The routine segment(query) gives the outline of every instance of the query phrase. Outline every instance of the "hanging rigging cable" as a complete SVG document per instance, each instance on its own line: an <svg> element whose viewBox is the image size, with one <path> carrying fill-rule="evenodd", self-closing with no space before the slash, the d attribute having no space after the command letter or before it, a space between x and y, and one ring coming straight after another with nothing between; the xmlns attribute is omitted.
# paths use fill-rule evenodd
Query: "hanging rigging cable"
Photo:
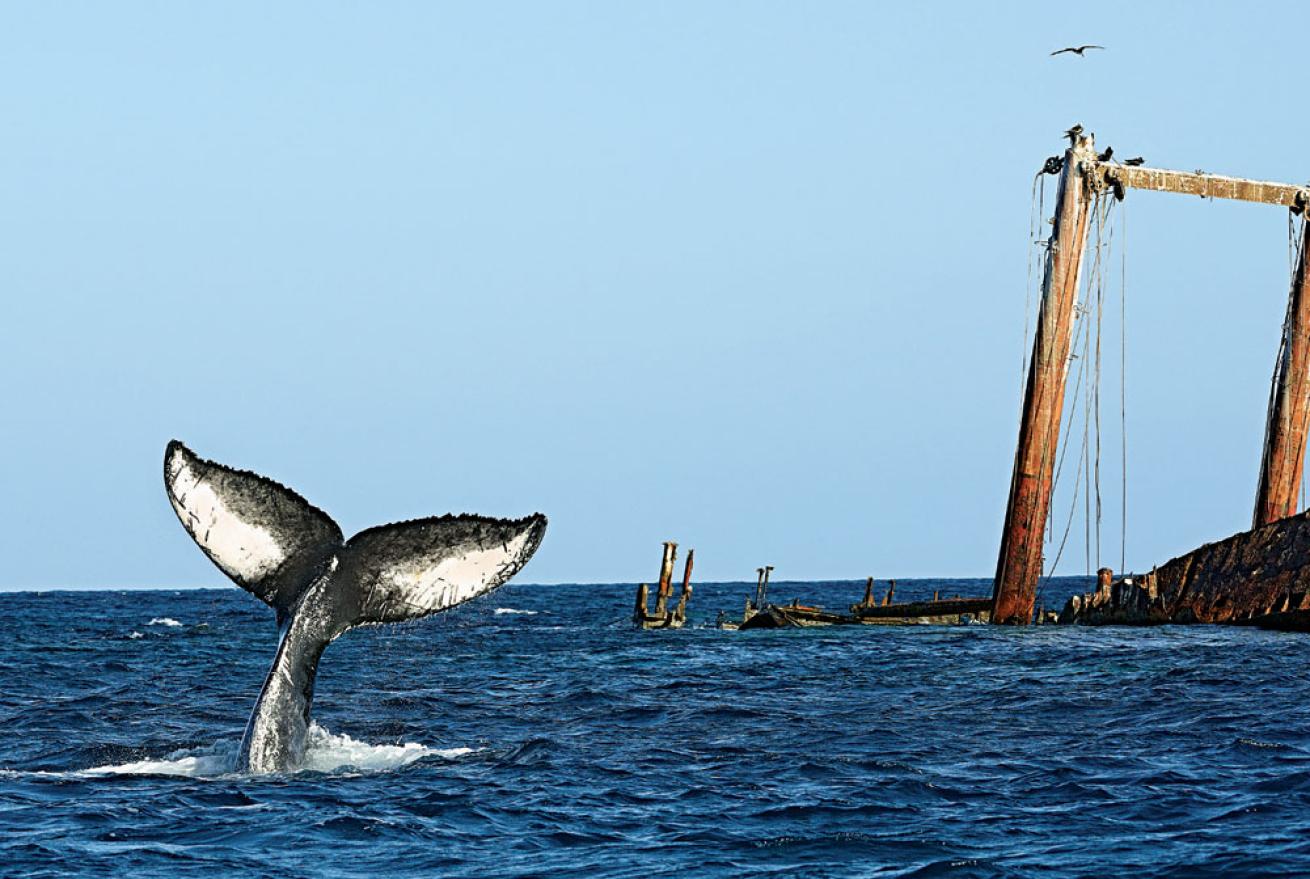
<svg viewBox="0 0 1310 879"><path fill-rule="evenodd" d="M1120 352L1120 410L1121 444L1121 557L1119 569L1122 575L1126 570L1127 474L1126 407L1126 250L1127 232L1125 199L1119 199L1120 245Z"/></svg>
<svg viewBox="0 0 1310 879"><path fill-rule="evenodd" d="M1104 274L1098 265L1095 279L1096 285L1097 308L1094 399L1095 430L1095 530L1096 568L1101 568L1102 556L1101 528L1103 516L1101 486L1101 450L1102 446L1100 386L1102 355L1102 332L1104 305ZM1102 198L1098 220L1098 263L1100 259L1101 235L1105 234L1105 247L1108 252L1113 246L1113 225L1109 224L1111 211L1116 201Z"/></svg>
<svg viewBox="0 0 1310 879"><path fill-rule="evenodd" d="M1114 244L1113 207L1118 201L1097 193L1091 208L1094 236L1094 252L1090 269L1083 287L1082 303L1074 308L1079 319L1070 350L1082 352L1073 356L1080 360L1068 409L1071 416L1081 408L1083 416L1082 435L1069 510L1054 560L1040 584L1039 596L1043 593L1057 569L1066 547L1081 494L1083 503L1085 526L1085 559L1089 575L1093 560L1100 567L1102 549L1101 532L1103 513L1101 489L1100 459L1102 446L1100 388L1105 290L1105 269L1108 264L1107 253ZM1059 454L1052 486L1053 495L1059 484L1069 446L1075 433L1071 422ZM1121 435L1126 436L1122 361L1124 357L1121 344ZM1048 511L1048 539L1053 539L1053 508ZM1091 320L1094 294L1095 298L1095 324ZM1121 302L1121 330L1125 321ZM1125 542L1121 534L1121 557Z"/></svg>
<svg viewBox="0 0 1310 879"><path fill-rule="evenodd" d="M1278 350L1271 379L1267 410L1266 423L1272 425L1277 403L1279 376L1286 356L1290 329L1292 325L1294 297L1289 296ZM1289 267L1293 285L1295 281L1295 274L1299 253L1299 246L1296 235L1296 224L1289 213L1288 227ZM1267 430L1263 445L1260 472L1260 480L1267 471L1270 464L1271 446L1274 430ZM1304 474L1303 474L1302 496L1304 500ZM1301 223L1305 222L1302 214ZM1261 512L1257 509L1257 517Z"/></svg>
<svg viewBox="0 0 1310 879"><path fill-rule="evenodd" d="M1297 283L1297 272L1302 260L1302 250L1305 240L1306 213L1304 207L1299 211L1289 211L1289 287ZM1306 477L1304 465L1305 451L1303 438L1301 448L1297 450L1298 459L1302 464L1301 471L1299 511L1306 509ZM1298 217L1296 221L1291 220L1293 213ZM1289 309L1291 300L1289 295Z"/></svg>
<svg viewBox="0 0 1310 879"><path fill-rule="evenodd" d="M1038 237L1044 212L1045 178L1046 171L1042 171L1034 176L1030 206L1030 217L1027 254L1027 275L1025 291L1024 327L1021 355L1019 397L1021 412L1025 393L1029 363L1028 341L1030 330L1032 311L1033 273L1034 256L1037 252L1049 247L1049 241Z"/></svg>

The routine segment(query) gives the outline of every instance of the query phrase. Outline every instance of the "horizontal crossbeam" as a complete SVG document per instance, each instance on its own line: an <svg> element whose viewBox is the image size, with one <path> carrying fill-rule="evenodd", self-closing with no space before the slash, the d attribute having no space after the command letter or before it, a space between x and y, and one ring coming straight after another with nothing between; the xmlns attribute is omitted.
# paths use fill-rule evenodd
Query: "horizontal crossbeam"
<svg viewBox="0 0 1310 879"><path fill-rule="evenodd" d="M1125 188L1148 190L1269 204L1304 210L1310 197L1310 185L1299 185L1244 179L1200 172L1188 172L1124 165L1107 162L1097 162L1093 167L1091 176L1093 185L1099 188L1112 188L1115 181Z"/></svg>

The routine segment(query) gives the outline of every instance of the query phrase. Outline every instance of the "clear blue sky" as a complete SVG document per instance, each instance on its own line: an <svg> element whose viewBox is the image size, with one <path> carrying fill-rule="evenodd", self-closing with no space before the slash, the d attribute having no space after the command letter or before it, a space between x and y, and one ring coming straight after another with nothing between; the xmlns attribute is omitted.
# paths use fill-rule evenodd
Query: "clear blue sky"
<svg viewBox="0 0 1310 879"><path fill-rule="evenodd" d="M180 437L202 455L278 477L333 514L346 530L449 510L551 516L546 543L521 578L535 583L653 578L662 538L695 547L704 579L746 579L766 561L785 579L992 574L1016 436L1031 175L1077 120L1125 155L1145 154L1151 164L1301 182L1310 178L1301 36L1308 28L1305 6L1172 4L576 3L117 4L7 3L0 7L0 285L4 416L0 423L0 587L216 585L225 581L177 526L160 482L164 443ZM1288 284L1285 211L1137 193L1128 202L1130 565L1141 568L1248 526L1268 389ZM1106 463L1106 556L1118 563L1117 462ZM1047 55L1069 42L1109 46L1083 59Z"/></svg>

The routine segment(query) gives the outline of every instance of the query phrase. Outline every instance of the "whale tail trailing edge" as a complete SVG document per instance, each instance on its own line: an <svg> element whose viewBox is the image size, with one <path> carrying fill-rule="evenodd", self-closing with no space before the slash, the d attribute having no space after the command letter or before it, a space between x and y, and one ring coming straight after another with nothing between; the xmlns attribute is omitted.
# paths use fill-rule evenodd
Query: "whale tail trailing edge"
<svg viewBox="0 0 1310 879"><path fill-rule="evenodd" d="M166 450L164 473L168 497L183 526L209 558L238 585L273 607L284 624L313 583L329 574L336 587L328 592L333 600L334 637L354 625L401 622L440 612L502 585L527 563L545 535L546 518L538 513L521 519L499 519L463 514L416 520L366 529L346 541L340 528L327 514L290 489L266 477L203 459L176 440Z"/></svg>

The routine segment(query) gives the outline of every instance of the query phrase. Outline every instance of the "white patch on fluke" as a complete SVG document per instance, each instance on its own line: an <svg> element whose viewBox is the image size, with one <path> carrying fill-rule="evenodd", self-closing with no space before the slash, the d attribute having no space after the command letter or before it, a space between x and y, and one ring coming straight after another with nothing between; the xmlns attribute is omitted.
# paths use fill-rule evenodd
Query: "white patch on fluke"
<svg viewBox="0 0 1310 879"><path fill-rule="evenodd" d="M193 472L179 448L169 460L169 495L171 503L193 537L226 573L252 583L275 572L287 556L272 533L264 527L245 521L228 509L209 483L203 481Z"/></svg>
<svg viewBox="0 0 1310 879"><path fill-rule="evenodd" d="M380 575L383 582L396 589L406 602L428 612L442 610L472 598L486 591L506 568L512 567L521 556L531 536L529 529L503 544L487 548L477 548L442 559L434 564L425 566L421 558L384 568Z"/></svg>

